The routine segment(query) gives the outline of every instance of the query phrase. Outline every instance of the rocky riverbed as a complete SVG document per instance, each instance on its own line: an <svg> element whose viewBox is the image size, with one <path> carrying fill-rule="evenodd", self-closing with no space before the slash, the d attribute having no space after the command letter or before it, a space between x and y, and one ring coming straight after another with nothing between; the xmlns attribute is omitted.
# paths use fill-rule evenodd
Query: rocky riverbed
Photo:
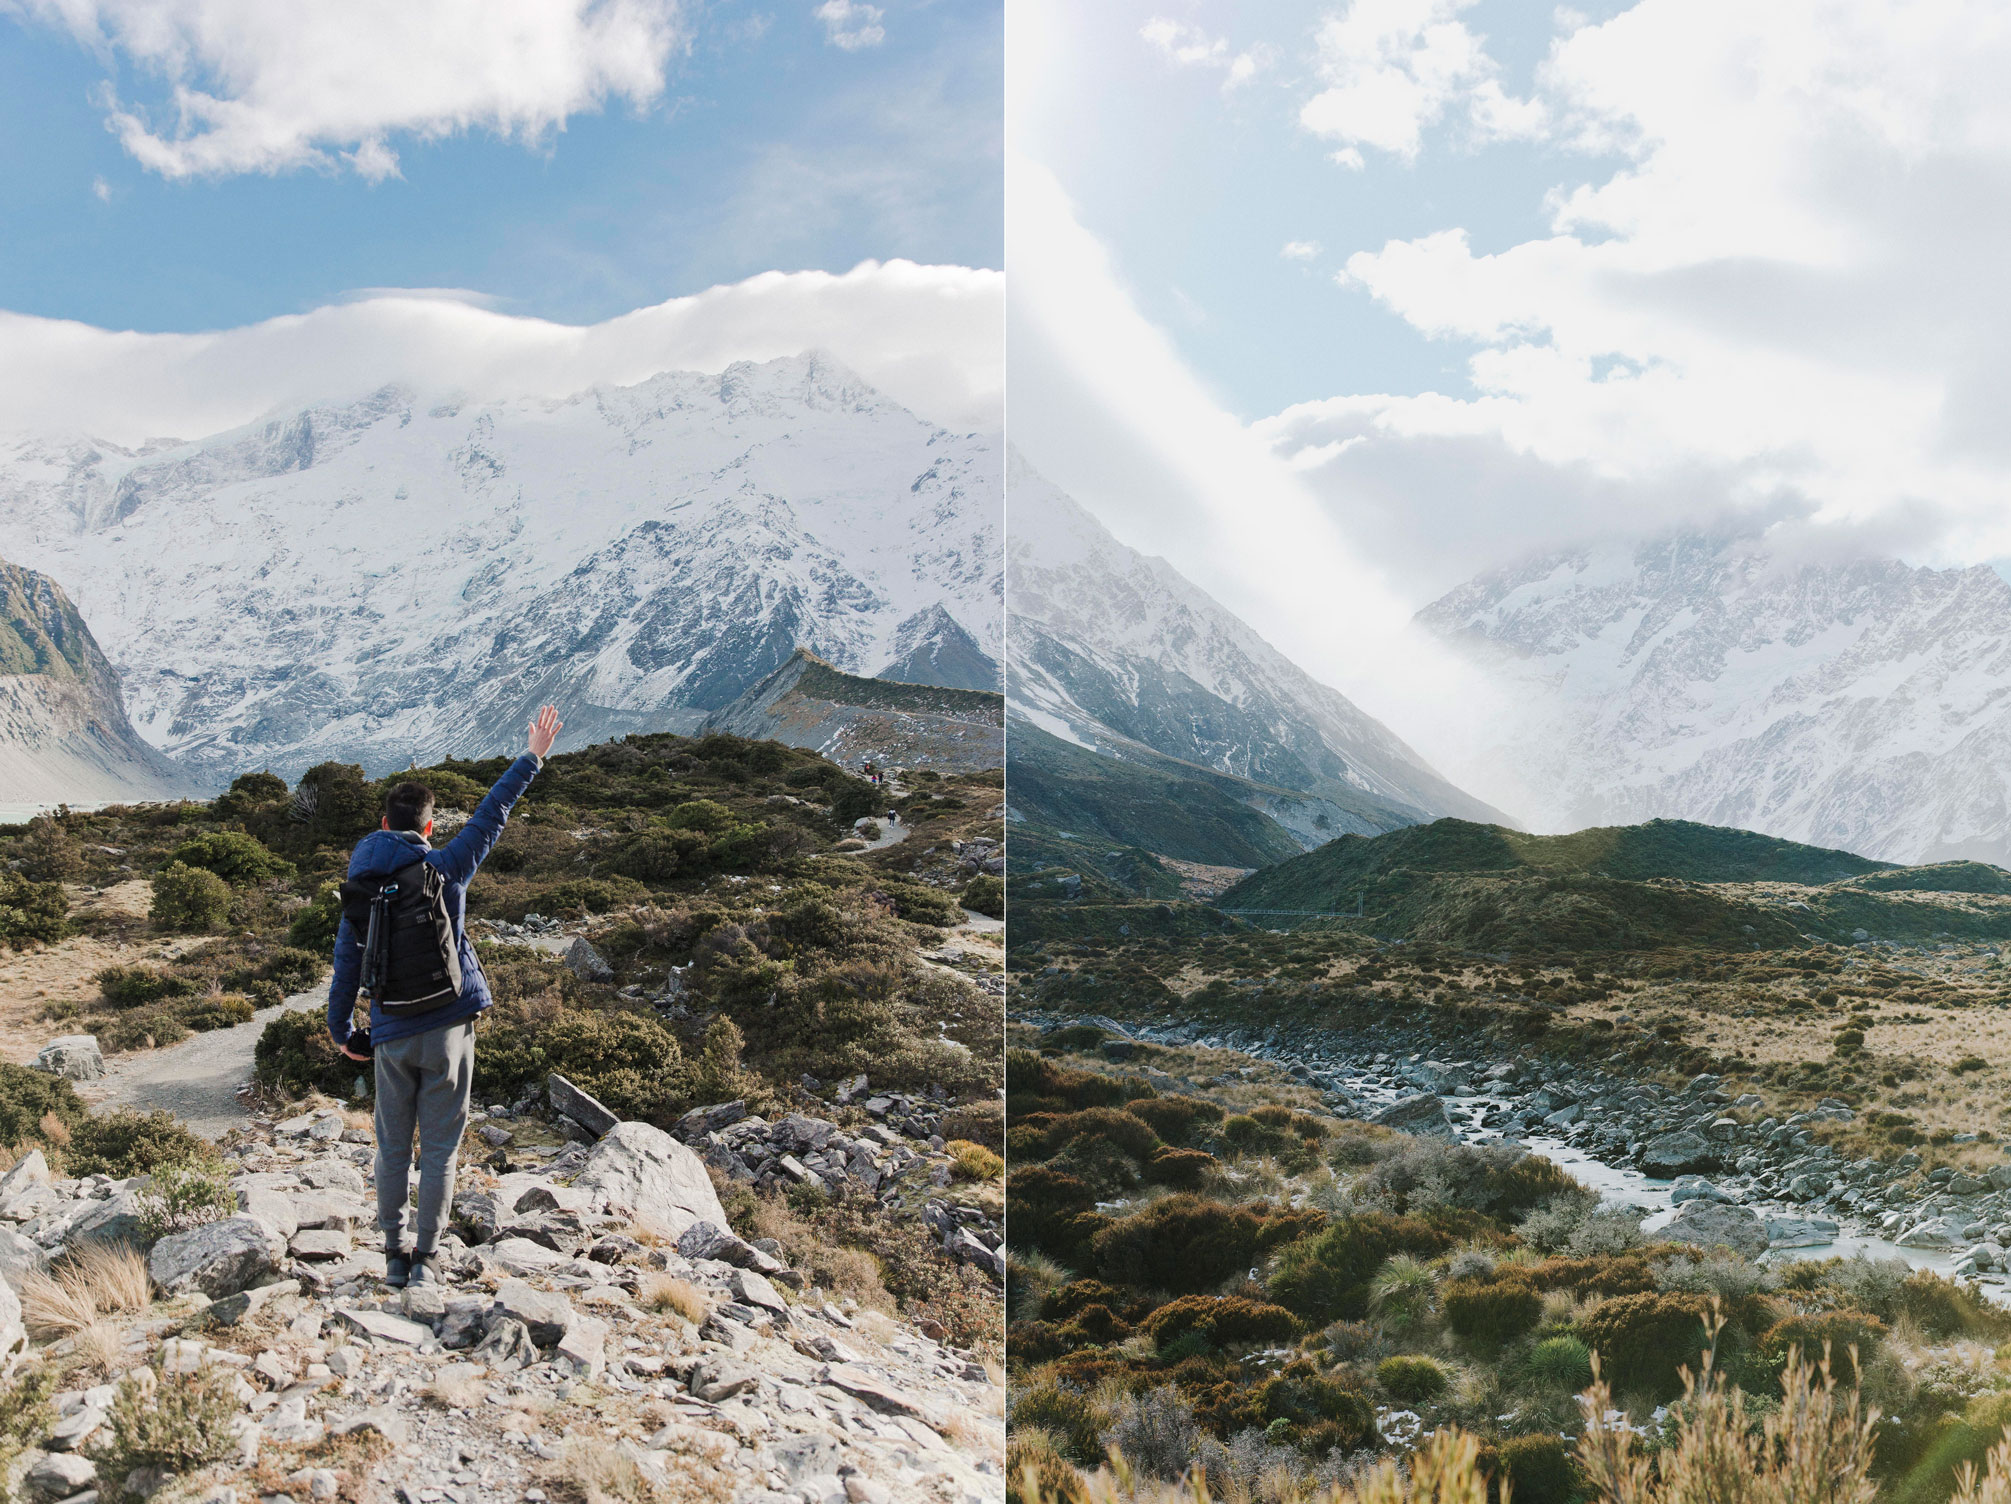
<svg viewBox="0 0 2011 1504"><path fill-rule="evenodd" d="M582 1473L638 1475L665 1497L791 1504L989 1504L1004 1497L1002 1392L980 1360L876 1312L817 1296L776 1252L732 1233L699 1153L653 1126L615 1121L582 1132L580 1141L465 1168L454 1206L461 1237L443 1239L444 1287L387 1289L374 1228L371 1136L336 1110L254 1121L223 1146L236 1213L149 1240L145 1181L57 1178L34 1152L0 1176L0 1369L42 1364L62 1376L51 1427L12 1468L36 1504L93 1504L110 1489L227 1504L392 1498L415 1504L505 1504L581 1493ZM120 1395L204 1372L226 1375L235 1408L228 1458L180 1476L99 1477ZM67 1330L51 1324L46 1277L92 1246L143 1249L150 1300Z"/></svg>
<svg viewBox="0 0 2011 1504"><path fill-rule="evenodd" d="M1428 1027L1388 1023L1367 1034L1305 1028L1226 1029L1197 1023L1138 1028L1095 1016L1054 1022L1090 1023L1113 1033L1102 1048L1110 1058L1129 1059L1140 1042L1233 1049L1280 1066L1298 1083L1319 1092L1328 1110L1412 1133L1476 1141L1512 1141L1549 1156L1591 1188L1652 1213L1645 1225L1658 1237L1733 1248L1747 1255L1861 1253L1894 1258L1977 1282L1999 1302L2011 1303L2011 1158L1978 1175L1924 1165L1911 1151L1888 1161L1846 1157L1816 1139L1814 1124L1851 1121L1854 1109L1834 1099L1780 1120L1765 1113L1759 1095L1732 1095L1717 1076L1699 1075L1676 1089L1598 1064L1539 1058L1489 1059ZM1163 1090L1178 1090L1181 1082L1148 1066L1142 1073Z"/></svg>

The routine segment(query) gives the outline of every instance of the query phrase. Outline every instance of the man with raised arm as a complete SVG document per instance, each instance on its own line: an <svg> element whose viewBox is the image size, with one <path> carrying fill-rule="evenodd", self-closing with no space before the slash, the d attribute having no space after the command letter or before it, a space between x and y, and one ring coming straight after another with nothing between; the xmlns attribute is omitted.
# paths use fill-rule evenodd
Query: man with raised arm
<svg viewBox="0 0 2011 1504"><path fill-rule="evenodd" d="M503 832L509 810L534 779L562 727L554 707L546 705L529 726L528 750L502 775L460 831L438 851L431 848L435 796L421 782L400 782L389 791L381 826L356 845L341 892L343 915L336 938L327 1019L331 1036L350 1060L374 1060L377 1203L385 1241L386 1281L393 1286L438 1284L437 1242L452 1202L457 1148L467 1126L474 1069L474 1020L493 1000L465 926L466 887ZM406 1239L414 1131L419 1141L419 1183L410 1244ZM367 1029L353 1027L360 992L370 1005Z"/></svg>

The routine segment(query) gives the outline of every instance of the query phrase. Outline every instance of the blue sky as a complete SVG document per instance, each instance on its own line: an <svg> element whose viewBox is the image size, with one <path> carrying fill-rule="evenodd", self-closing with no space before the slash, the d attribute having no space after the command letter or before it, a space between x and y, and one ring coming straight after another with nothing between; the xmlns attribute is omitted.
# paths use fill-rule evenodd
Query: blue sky
<svg viewBox="0 0 2011 1504"><path fill-rule="evenodd" d="M395 127L383 133L401 174L371 181L338 160L345 143L331 136L322 164L172 177L142 164L107 124L106 87L157 124L170 118L168 81L117 44L92 50L27 10L0 12L0 183L9 229L0 239L0 309L110 327L169 332L227 328L330 304L368 287L460 288L484 295L500 311L584 324L769 269L845 271L868 257L995 268L1001 261L999 125L1001 12L997 0L884 0L871 39L844 48L812 3L729 4L681 9L660 90L639 105L618 93L527 144L476 124L431 142ZM171 1L197 25L204 0ZM216 89L215 70L192 75L196 86ZM108 36L121 6L104 0Z"/></svg>

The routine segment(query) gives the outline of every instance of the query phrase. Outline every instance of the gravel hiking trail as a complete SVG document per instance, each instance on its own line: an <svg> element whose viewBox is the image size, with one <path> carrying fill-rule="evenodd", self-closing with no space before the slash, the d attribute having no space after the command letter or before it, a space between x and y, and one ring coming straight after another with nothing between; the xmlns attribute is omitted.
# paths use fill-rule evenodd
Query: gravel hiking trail
<svg viewBox="0 0 2011 1504"><path fill-rule="evenodd" d="M77 1083L79 1095L97 1111L130 1108L144 1112L163 1108L212 1141L250 1118L236 1093L251 1079L255 1045L266 1024L284 1011L325 1009L326 988L292 995L276 1006L258 1012L251 1021L233 1027L194 1034L173 1046L115 1054L106 1057L107 1075L101 1080Z"/></svg>

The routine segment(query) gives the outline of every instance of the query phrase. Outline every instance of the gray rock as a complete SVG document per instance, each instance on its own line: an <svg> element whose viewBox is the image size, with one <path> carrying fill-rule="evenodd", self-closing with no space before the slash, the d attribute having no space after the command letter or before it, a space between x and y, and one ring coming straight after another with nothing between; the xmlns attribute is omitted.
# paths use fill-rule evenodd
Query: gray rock
<svg viewBox="0 0 2011 1504"><path fill-rule="evenodd" d="M4 1210L12 1197L32 1186L47 1186L52 1178L45 1156L39 1149L32 1149L0 1177L0 1210Z"/></svg>
<svg viewBox="0 0 2011 1504"><path fill-rule="evenodd" d="M542 1243L523 1237L511 1236L483 1246L483 1256L510 1274L521 1275L543 1272L567 1261L567 1256Z"/></svg>
<svg viewBox="0 0 2011 1504"><path fill-rule="evenodd" d="M1684 1203L1673 1220L1661 1231L1660 1236L1670 1241L1688 1243L1702 1247L1725 1246L1749 1258L1768 1248L1768 1234L1759 1216L1749 1208L1709 1200L1693 1199Z"/></svg>
<svg viewBox="0 0 2011 1504"><path fill-rule="evenodd" d="M1640 1166L1649 1175L1660 1178L1672 1178L1715 1171L1720 1163L1719 1153L1709 1140L1689 1129L1659 1134L1648 1142L1640 1156Z"/></svg>
<svg viewBox="0 0 2011 1504"><path fill-rule="evenodd" d="M253 1187L240 1189L237 1194L239 1209L247 1215L256 1217L268 1224L283 1238L290 1240L300 1228L298 1215L292 1197L273 1190Z"/></svg>
<svg viewBox="0 0 2011 1504"><path fill-rule="evenodd" d="M1803 1218L1771 1217L1766 1219L1765 1224L1770 1246L1777 1248L1791 1248L1824 1246L1834 1242L1839 1225L1827 1218Z"/></svg>
<svg viewBox="0 0 2011 1504"><path fill-rule="evenodd" d="M769 1311L786 1323L788 1316L788 1305L771 1283L759 1273L745 1269L735 1269L728 1282L735 1299L744 1304Z"/></svg>
<svg viewBox="0 0 2011 1504"><path fill-rule="evenodd" d="M29 1498L47 1504L70 1498L90 1488L97 1480L97 1471L94 1463L87 1458L73 1453L48 1453L27 1468L22 1480Z"/></svg>
<svg viewBox="0 0 2011 1504"><path fill-rule="evenodd" d="M680 1140L696 1138L718 1131L748 1117L747 1105L744 1100L735 1100L691 1109L680 1118L675 1126L674 1133Z"/></svg>
<svg viewBox="0 0 2011 1504"><path fill-rule="evenodd" d="M584 1169L575 1180L575 1188L605 1200L610 1209L652 1222L668 1237L675 1239L701 1219L723 1228L729 1222L704 1165L697 1155L667 1134L645 1123L619 1123L593 1146Z"/></svg>
<svg viewBox="0 0 2011 1504"><path fill-rule="evenodd" d="M525 1323L533 1342L540 1347L556 1344L578 1318L571 1304L562 1294L538 1289L519 1277L503 1280L496 1291L496 1311Z"/></svg>
<svg viewBox="0 0 2011 1504"><path fill-rule="evenodd" d="M1930 1249L1950 1248L1956 1246L1959 1240L1957 1231L1946 1218L1930 1217L1906 1230L1895 1240L1899 1246Z"/></svg>
<svg viewBox="0 0 2011 1504"><path fill-rule="evenodd" d="M27 1350L28 1342L18 1298L9 1277L0 1277L0 1375L6 1374Z"/></svg>
<svg viewBox="0 0 2011 1504"><path fill-rule="evenodd" d="M1672 1205L1680 1205L1687 1201L1700 1199L1728 1203L1732 1198L1718 1186L1701 1176L1682 1176L1677 1179L1670 1192Z"/></svg>
<svg viewBox="0 0 2011 1504"><path fill-rule="evenodd" d="M211 1325L224 1326L235 1325L273 1300L285 1296L298 1294L302 1287L298 1280L289 1279L248 1289L212 1302L203 1312L204 1320Z"/></svg>
<svg viewBox="0 0 2011 1504"><path fill-rule="evenodd" d="M278 1275L286 1250L285 1242L268 1224L255 1217L237 1216L164 1237L155 1244L148 1258L149 1273L157 1287L170 1296L197 1291L215 1300L270 1281Z"/></svg>
<svg viewBox="0 0 2011 1504"><path fill-rule="evenodd" d="M358 1308L338 1307L335 1315L354 1330L368 1336L416 1347L434 1336L429 1326L390 1313Z"/></svg>
<svg viewBox="0 0 2011 1504"><path fill-rule="evenodd" d="M553 1109L577 1122L597 1137L607 1135L620 1121L619 1117L603 1104L561 1074L553 1071L547 1078L547 1096Z"/></svg>
<svg viewBox="0 0 2011 1504"><path fill-rule="evenodd" d="M1450 1139L1454 1137L1454 1129L1445 1111L1443 1102L1436 1094L1420 1093L1399 1100L1379 1111L1370 1119L1372 1123L1416 1136L1425 1136Z"/></svg>
<svg viewBox="0 0 2011 1504"><path fill-rule="evenodd" d="M715 1403L758 1388L760 1375L751 1368L719 1358L711 1358L702 1363L693 1375L690 1387L694 1397L710 1403Z"/></svg>
<svg viewBox="0 0 2011 1504"><path fill-rule="evenodd" d="M527 1367L540 1361L539 1353L524 1322L511 1317L498 1315L491 1319L483 1339L474 1349L470 1356L485 1363L493 1371L504 1372Z"/></svg>
<svg viewBox="0 0 2011 1504"><path fill-rule="evenodd" d="M144 1208L136 1190L122 1190L106 1200L94 1202L68 1229L65 1240L69 1244L99 1243L108 1245L121 1243L143 1248L146 1239Z"/></svg>
<svg viewBox="0 0 2011 1504"><path fill-rule="evenodd" d="M290 1251L294 1257L306 1261L329 1262L347 1257L352 1247L349 1232L335 1229L304 1229L295 1233L289 1241Z"/></svg>
<svg viewBox="0 0 2011 1504"><path fill-rule="evenodd" d="M48 1263L48 1253L31 1240L9 1227L0 1226L0 1278L17 1283L27 1273L44 1271Z"/></svg>
<svg viewBox="0 0 2011 1504"><path fill-rule="evenodd" d="M599 1378L606 1368L605 1344L608 1333L607 1324L597 1318L579 1317L572 1322L557 1343L555 1362L573 1372L576 1376L590 1380Z"/></svg>
<svg viewBox="0 0 2011 1504"><path fill-rule="evenodd" d="M883 1413L909 1416L927 1421L928 1417L921 1401L858 1366L846 1364L829 1364L823 1372L824 1380Z"/></svg>
<svg viewBox="0 0 2011 1504"><path fill-rule="evenodd" d="M614 973L608 962L584 937L574 937L561 953L561 960L568 970L587 981L600 982L612 980Z"/></svg>
<svg viewBox="0 0 2011 1504"><path fill-rule="evenodd" d="M93 1035L72 1035L57 1038L41 1048L32 1063L32 1068L75 1080L96 1080L105 1076L106 1069L97 1040Z"/></svg>

